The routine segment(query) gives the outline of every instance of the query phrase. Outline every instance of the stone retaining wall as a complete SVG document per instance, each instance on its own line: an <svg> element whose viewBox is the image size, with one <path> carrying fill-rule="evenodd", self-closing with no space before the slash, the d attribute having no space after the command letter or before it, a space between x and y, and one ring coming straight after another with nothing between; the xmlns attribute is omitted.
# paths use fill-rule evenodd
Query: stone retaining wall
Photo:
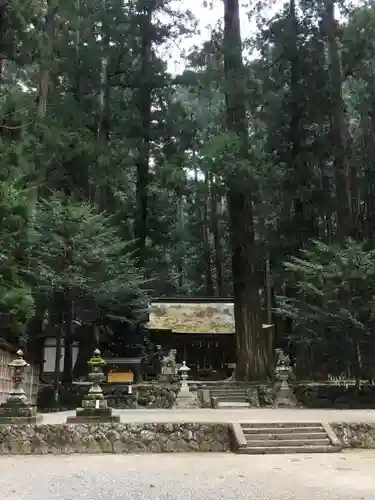
<svg viewBox="0 0 375 500"><path fill-rule="evenodd" d="M304 384L300 383L295 385L294 390L298 401L306 408L324 408L347 409L375 408L375 387L370 384L363 385L359 391L353 385L348 387L344 385L333 385L313 383L309 384Z"/></svg>
<svg viewBox="0 0 375 500"><path fill-rule="evenodd" d="M365 385L358 391L352 386L348 387L321 383L296 383L293 388L300 405L306 408L375 408L375 387L369 384ZM148 408L172 408L179 388L179 384L142 383L133 385L133 394L128 396L128 385L103 385L103 391L111 407L119 409L131 409L137 406ZM38 401L38 407L40 412L73 410L80 405L83 397L87 392L89 388L75 385L61 387L60 403L56 406L54 402L54 391L52 386L43 387L39 394ZM257 391L260 407L273 407L274 393L272 385L260 384L250 384L252 391ZM198 389L198 398L202 407L211 406L210 401L206 404L202 395L202 391ZM206 389L210 390L208 384Z"/></svg>
<svg viewBox="0 0 375 500"><path fill-rule="evenodd" d="M135 388L137 392L137 402L139 406L151 408L172 408L176 400L180 388L179 384L148 384L137 384Z"/></svg>
<svg viewBox="0 0 375 500"><path fill-rule="evenodd" d="M369 384L363 385L358 391L354 386L336 385L324 383L297 383L293 384L293 388L298 402L303 408L342 409L350 409L375 408L375 386ZM274 392L273 385L259 384L248 384L252 391L257 391L259 403L261 407L272 407L274 402ZM202 398L202 390L198 390L198 398L201 407L211 406L204 403L204 398ZM209 385L205 389L210 390Z"/></svg>
<svg viewBox="0 0 375 500"><path fill-rule="evenodd" d="M84 453L90 454L105 453L149 453L172 452L225 452L230 450L230 425L220 424L179 423L151 424L128 424L90 424L22 425L0 426L0 455L9 454L61 454Z"/></svg>
<svg viewBox="0 0 375 500"><path fill-rule="evenodd" d="M110 407L118 409L132 409L137 407L154 408L172 408L175 402L180 387L179 384L157 383L142 383L138 384L134 384L132 394L128 394L128 386L119 384L107 385L102 384L103 393L107 399ZM44 413L51 411L64 411L73 410L80 406L84 395L88 393L89 387L76 385L62 386L60 393L60 400L57 406L54 402L54 391L52 386L47 386L43 387L39 394L38 401L38 410Z"/></svg>
<svg viewBox="0 0 375 500"><path fill-rule="evenodd" d="M375 423L346 423L333 423L331 426L344 448L358 448L375 449Z"/></svg>
<svg viewBox="0 0 375 500"><path fill-rule="evenodd" d="M20 425L0 426L0 455L9 454L62 454L85 453L89 454L108 453L120 454L127 453L197 452L227 452L231 450L232 426L228 424L195 423L133 424L116 424L75 424L37 425ZM344 448L360 448L375 449L375 423L342 423L330 424Z"/></svg>

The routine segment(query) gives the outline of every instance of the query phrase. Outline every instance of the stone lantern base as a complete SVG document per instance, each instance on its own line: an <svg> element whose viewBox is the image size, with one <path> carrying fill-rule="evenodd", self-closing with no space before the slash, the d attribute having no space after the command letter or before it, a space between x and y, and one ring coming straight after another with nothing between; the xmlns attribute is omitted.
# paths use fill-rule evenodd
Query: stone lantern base
<svg viewBox="0 0 375 500"><path fill-rule="evenodd" d="M112 408L107 407L107 402L102 394L96 394L94 395L89 393L88 395L84 396L82 403L82 407L76 409L76 415L71 417L67 417L67 423L107 423L120 422L120 417L117 415L112 415Z"/></svg>
<svg viewBox="0 0 375 500"><path fill-rule="evenodd" d="M96 349L92 358L88 362L92 369L92 370L89 374L89 380L93 383L87 395L84 396L82 402L82 407L76 409L76 416L67 418L67 423L105 423L120 422L120 416L112 416L112 408L108 407L107 402L104 396L101 388L99 384L105 378L102 371L102 367L107 363L105 361L101 356L100 350Z"/></svg>
<svg viewBox="0 0 375 500"><path fill-rule="evenodd" d="M182 409L196 408L200 405L198 405L197 397L191 392L187 382L188 375L187 375L190 370L186 365L186 361L183 361L182 365L179 371L181 374L181 386L175 404L175 408Z"/></svg>
<svg viewBox="0 0 375 500"><path fill-rule="evenodd" d="M198 408L199 406L197 399L195 395L191 393L188 387L182 387L179 393L175 402L175 408L178 409L189 409Z"/></svg>
<svg viewBox="0 0 375 500"><path fill-rule="evenodd" d="M281 385L278 391L277 390L274 406L277 408L295 408L298 406L296 397L293 392L292 388L290 386L287 381L282 381Z"/></svg>
<svg viewBox="0 0 375 500"><path fill-rule="evenodd" d="M42 422L42 416L37 413L37 408L25 402L21 401L12 401L10 400L0 405L0 425L9 425L16 424L20 425L25 424L37 424Z"/></svg>
<svg viewBox="0 0 375 500"><path fill-rule="evenodd" d="M278 381L276 385L275 396L275 401L274 406L277 408L297 408L297 400L292 388L289 383L289 379L291 378L292 370L288 367L280 367L276 372L276 377Z"/></svg>

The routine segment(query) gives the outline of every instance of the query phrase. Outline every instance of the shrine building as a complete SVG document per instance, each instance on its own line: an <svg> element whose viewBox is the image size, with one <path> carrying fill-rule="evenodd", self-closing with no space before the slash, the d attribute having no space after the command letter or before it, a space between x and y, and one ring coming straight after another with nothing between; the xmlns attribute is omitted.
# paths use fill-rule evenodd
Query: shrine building
<svg viewBox="0 0 375 500"><path fill-rule="evenodd" d="M235 368L236 356L235 326L234 317L234 304L230 299L214 298L159 298L151 302L149 312L149 320L148 324L149 336L152 343L162 345L164 350L177 349L177 362L181 363L185 360L191 369L191 375L198 380L221 380L230 376ZM273 343L271 338L273 325L263 324L263 333L270 339L270 347Z"/></svg>

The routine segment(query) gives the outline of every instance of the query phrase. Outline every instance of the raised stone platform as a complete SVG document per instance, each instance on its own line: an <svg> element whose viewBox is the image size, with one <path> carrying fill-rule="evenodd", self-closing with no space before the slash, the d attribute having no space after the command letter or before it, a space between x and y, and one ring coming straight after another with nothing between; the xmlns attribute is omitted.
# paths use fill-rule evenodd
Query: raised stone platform
<svg viewBox="0 0 375 500"><path fill-rule="evenodd" d="M249 437L243 439L243 443L239 442L236 429L240 424L202 423L104 423L77 424L35 425L12 425L0 427L0 455L9 454L37 454L112 453L116 454L131 453L192 452L223 452L236 451L244 452L249 445ZM315 438L311 433L314 427L323 428L325 433L323 447L313 449L304 443L296 449L293 442L273 444L261 434L268 426L264 424L243 424L242 433L244 428L252 430L252 446L256 444L256 453L281 453L338 451L342 448L360 448L375 449L375 423L339 423L310 425L302 439ZM278 427L278 439L290 431L285 424L271 424L273 434ZM299 433L307 425L299 424ZM327 431L327 427L334 431L333 435ZM327 446L329 437L332 447ZM258 435L254 434L256 430L260 431ZM293 440L296 436L287 437ZM320 435L324 431L319 430Z"/></svg>
<svg viewBox="0 0 375 500"><path fill-rule="evenodd" d="M186 409L182 410L176 409L151 409L113 410L113 415L118 415L123 423L141 423L198 422L217 423L240 422L324 422L375 422L375 410L348 410L314 409L283 409L253 408L230 409L221 408L217 409ZM75 411L65 411L67 412L49 413L43 414L43 423L50 424L65 423L67 418L75 415Z"/></svg>
<svg viewBox="0 0 375 500"><path fill-rule="evenodd" d="M0 426L0 454L29 454L106 453L130 453L185 452L190 451L203 452L236 451L236 442L234 438L235 426L252 428L259 431L259 439L263 441L262 428L275 428L277 423L310 423L309 438L322 436L311 436L314 427L323 427L326 434L325 440L330 433L326 430L331 428L339 442L333 443L333 436L330 436L331 443L344 448L364 448L375 449L375 412L371 410L307 410L263 409L253 410L196 409L192 410L123 410L113 411L121 422L107 423L64 423L69 416L74 416L74 412L69 412L44 415L44 425L9 425ZM296 439L296 434L290 438Z"/></svg>
<svg viewBox="0 0 375 500"><path fill-rule="evenodd" d="M0 407L0 425L17 424L17 425L24 424L37 424L42 422L42 416L37 413L36 407L22 402L5 402Z"/></svg>
<svg viewBox="0 0 375 500"><path fill-rule="evenodd" d="M105 423L120 422L120 417L117 415L112 415L112 409L107 407L97 408L77 408L76 415L67 417L67 423Z"/></svg>
<svg viewBox="0 0 375 500"><path fill-rule="evenodd" d="M225 452L231 449L229 426L224 424L202 424L184 423L146 424L99 424L68 424L25 426L12 426L0 428L0 454L62 454L85 453L89 454L104 453L149 453L172 452Z"/></svg>

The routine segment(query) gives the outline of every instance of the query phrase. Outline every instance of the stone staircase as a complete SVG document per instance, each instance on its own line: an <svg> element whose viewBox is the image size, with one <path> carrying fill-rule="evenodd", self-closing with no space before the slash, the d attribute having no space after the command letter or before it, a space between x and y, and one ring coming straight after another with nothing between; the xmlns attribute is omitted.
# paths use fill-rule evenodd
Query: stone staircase
<svg viewBox="0 0 375 500"><path fill-rule="evenodd" d="M240 408L249 407L249 404L247 396L248 385L234 384L225 384L213 385L209 388L210 393L210 397L218 400L218 408Z"/></svg>
<svg viewBox="0 0 375 500"><path fill-rule="evenodd" d="M301 453L329 453L341 451L342 447L340 442L329 424L323 423L307 423L299 422L297 423L252 423L232 424L235 445L237 453L244 454L266 454Z"/></svg>

